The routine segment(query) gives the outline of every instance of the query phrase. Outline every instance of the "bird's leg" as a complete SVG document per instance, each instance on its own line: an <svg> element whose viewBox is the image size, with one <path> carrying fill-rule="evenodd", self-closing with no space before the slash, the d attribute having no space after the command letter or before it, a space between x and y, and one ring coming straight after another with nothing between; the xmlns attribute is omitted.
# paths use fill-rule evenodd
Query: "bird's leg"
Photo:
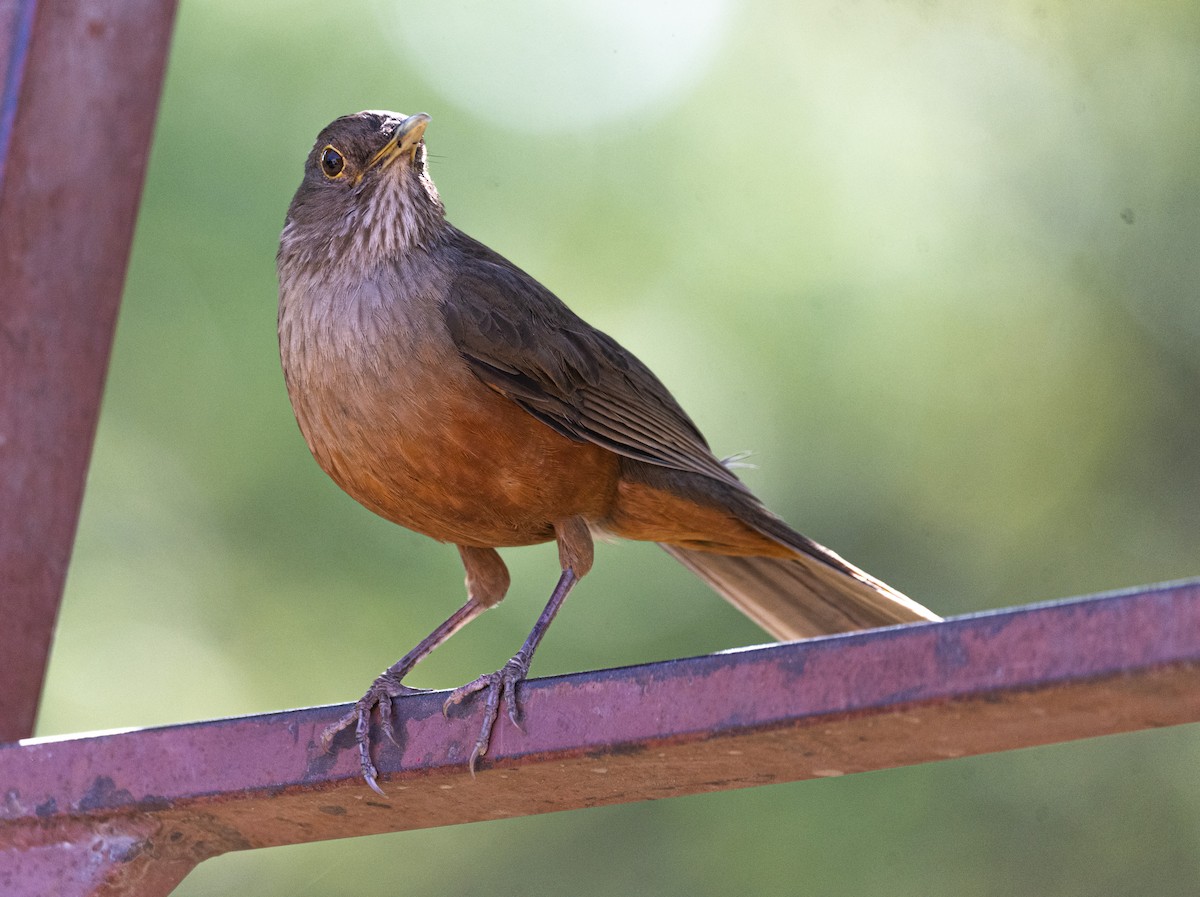
<svg viewBox="0 0 1200 897"><path fill-rule="evenodd" d="M364 780L376 792L385 797L377 782L378 773L370 754L370 720L373 709L378 707L384 730L395 745L392 721L392 698L426 692L404 685L401 681L416 664L467 624L503 598L509 585L509 574L502 560L494 549L458 546L465 567L468 601L399 660L382 673L348 713L335 723L325 729L320 738L323 751L329 751L337 734L353 724Z"/></svg>
<svg viewBox="0 0 1200 897"><path fill-rule="evenodd" d="M519 651L498 671L484 675L454 690L444 704L443 713L478 692L487 690L484 716L476 743L469 759L470 771L474 774L478 759L487 753L493 727L497 719L500 702L504 701L508 718L520 730L520 712L517 690L520 683L527 677L534 652L573 586L591 569L593 558L593 541L586 522L576 516L555 526L562 573L545 607Z"/></svg>

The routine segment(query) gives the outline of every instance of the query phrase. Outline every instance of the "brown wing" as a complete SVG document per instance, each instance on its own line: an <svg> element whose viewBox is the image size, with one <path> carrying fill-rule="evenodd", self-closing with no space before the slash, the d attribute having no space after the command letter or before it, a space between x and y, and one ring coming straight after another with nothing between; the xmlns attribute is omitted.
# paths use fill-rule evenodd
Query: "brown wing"
<svg viewBox="0 0 1200 897"><path fill-rule="evenodd" d="M591 442L647 464L632 471L639 481L677 492L728 509L761 534L797 552L796 558L727 556L663 543L663 547L753 619L779 637L789 638L938 617L794 530L770 512L716 458L692 421L651 371L608 336L590 327L540 284L495 253L455 230L450 241L454 277L443 312L446 325L460 353L479 377L555 430L573 439ZM702 476L678 476L673 470Z"/></svg>
<svg viewBox="0 0 1200 897"><path fill-rule="evenodd" d="M592 442L629 458L659 466L702 474L745 491L745 487L714 456L699 430L654 373L610 337L592 327L568 309L553 293L501 256L456 229L448 247L454 257L454 274L443 310L446 326L457 348L477 376L553 429L575 440Z"/></svg>

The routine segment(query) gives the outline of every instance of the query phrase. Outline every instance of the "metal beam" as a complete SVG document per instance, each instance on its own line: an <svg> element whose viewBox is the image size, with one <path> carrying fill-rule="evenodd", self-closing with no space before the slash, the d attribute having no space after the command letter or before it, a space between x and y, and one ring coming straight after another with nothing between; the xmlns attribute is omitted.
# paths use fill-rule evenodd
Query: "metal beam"
<svg viewBox="0 0 1200 897"><path fill-rule="evenodd" d="M52 633L73 542L159 95L175 5L174 0L90 0L86 3L0 0L0 285L0 633L0 742L32 733Z"/></svg>
<svg viewBox="0 0 1200 897"><path fill-rule="evenodd" d="M397 700L397 747L375 731L384 800L368 790L359 777L354 750L322 755L314 746L318 732L348 709L338 706L111 734L36 740L0 748L0 891L7 895L164 895L199 861L227 851L444 825L859 772L1200 720L1200 582L1187 582L1083 599L614 670L531 681L523 685L524 734L502 721L477 777L471 778L465 760L478 725L478 706L444 720L439 693Z"/></svg>

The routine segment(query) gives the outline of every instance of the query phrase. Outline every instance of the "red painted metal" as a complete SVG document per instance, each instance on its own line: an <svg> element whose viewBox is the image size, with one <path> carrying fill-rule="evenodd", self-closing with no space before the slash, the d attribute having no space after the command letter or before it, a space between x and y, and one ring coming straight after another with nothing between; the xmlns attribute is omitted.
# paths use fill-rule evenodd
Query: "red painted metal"
<svg viewBox="0 0 1200 897"><path fill-rule="evenodd" d="M523 688L524 734L502 721L476 778L465 767L478 725L478 705L444 720L439 693L398 700L397 748L376 731L383 800L362 784L354 750L322 755L314 746L321 730L349 708L337 706L121 733L42 740L0 748L0 894L162 895L205 857L233 850L426 827L849 773L1200 720L1200 581L1054 604L718 654L705 657L527 682Z"/></svg>
<svg viewBox="0 0 1200 897"><path fill-rule="evenodd" d="M53 628L72 545L165 62L174 11L174 0L112 0L77 3L0 0L0 225L0 656L0 742L26 736L32 731Z"/></svg>

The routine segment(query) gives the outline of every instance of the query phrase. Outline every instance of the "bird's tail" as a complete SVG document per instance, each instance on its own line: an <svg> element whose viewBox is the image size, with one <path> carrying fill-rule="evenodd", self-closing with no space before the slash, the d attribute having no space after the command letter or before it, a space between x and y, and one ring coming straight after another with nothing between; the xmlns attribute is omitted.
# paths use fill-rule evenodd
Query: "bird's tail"
<svg viewBox="0 0 1200 897"><path fill-rule="evenodd" d="M806 539L803 553L794 558L721 555L660 543L661 547L775 637L784 640L918 621L936 621L941 618L914 601L845 561L834 553Z"/></svg>

